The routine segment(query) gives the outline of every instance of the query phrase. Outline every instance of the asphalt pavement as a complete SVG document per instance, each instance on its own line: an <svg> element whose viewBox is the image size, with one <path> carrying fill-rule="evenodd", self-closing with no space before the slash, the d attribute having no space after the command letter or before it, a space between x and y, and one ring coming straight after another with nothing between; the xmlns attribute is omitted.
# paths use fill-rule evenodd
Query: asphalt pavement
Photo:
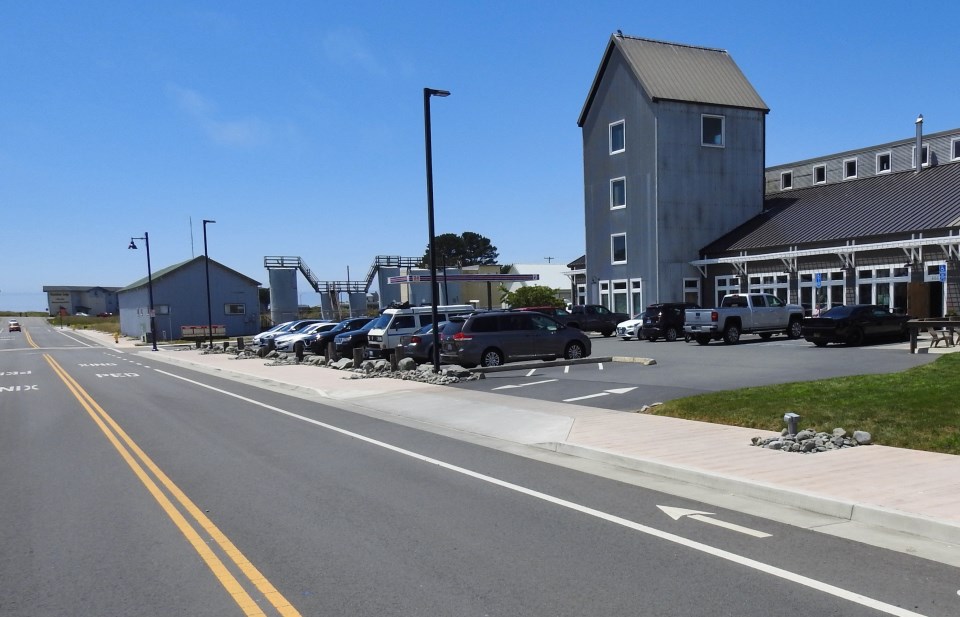
<svg viewBox="0 0 960 617"><path fill-rule="evenodd" d="M876 445L805 455L752 447L750 438L776 435L765 431L561 403L389 378L358 378L357 374L307 365L275 365L262 359L238 359L233 354L208 353L192 348L160 346L159 352L125 339L116 344L111 336L91 331L65 331L64 336L76 336L135 357L148 356L151 361L169 362L348 409L470 439L482 439L556 453L640 473L665 492L712 491L720 501L727 497L748 502L758 515L767 506L793 511L798 524L870 543L874 528L894 533L885 542L888 547L960 566L960 457ZM928 349L922 361L957 348ZM905 348L888 347L882 353L909 355Z"/></svg>

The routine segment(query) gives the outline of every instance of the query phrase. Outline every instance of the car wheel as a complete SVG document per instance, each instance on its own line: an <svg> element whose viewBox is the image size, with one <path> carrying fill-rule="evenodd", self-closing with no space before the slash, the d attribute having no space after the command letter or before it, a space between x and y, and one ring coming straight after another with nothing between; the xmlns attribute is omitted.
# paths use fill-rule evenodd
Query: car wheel
<svg viewBox="0 0 960 617"><path fill-rule="evenodd" d="M862 329L854 327L847 335L846 340L847 345L852 346L858 346L862 344L864 339L864 335Z"/></svg>
<svg viewBox="0 0 960 617"><path fill-rule="evenodd" d="M585 357L585 347L580 343L575 341L568 344L564 352L564 358L568 360L573 360Z"/></svg>
<svg viewBox="0 0 960 617"><path fill-rule="evenodd" d="M603 337L608 337L612 336L615 330L611 329L607 330L603 330L601 333Z"/></svg>
<svg viewBox="0 0 960 617"><path fill-rule="evenodd" d="M802 335L802 322L798 319L794 319L789 323L787 331L788 338L793 339L799 339Z"/></svg>
<svg viewBox="0 0 960 617"><path fill-rule="evenodd" d="M648 335L646 338L646 340L650 342L654 342L657 340L657 336L653 335ZM639 337L638 340L640 340Z"/></svg>
<svg viewBox="0 0 960 617"><path fill-rule="evenodd" d="M827 342L822 340L817 340L812 343L817 347L825 347L827 344Z"/></svg>
<svg viewBox="0 0 960 617"><path fill-rule="evenodd" d="M700 345L708 345L710 341L710 336L706 335L699 335L695 337L696 342Z"/></svg>
<svg viewBox="0 0 960 617"><path fill-rule="evenodd" d="M630 339L630 337L626 336L620 337L625 341L629 341Z"/></svg>
<svg viewBox="0 0 960 617"><path fill-rule="evenodd" d="M485 350L481 356L481 366L488 367L501 366L504 362L503 354L499 350L492 348L489 349Z"/></svg>
<svg viewBox="0 0 960 617"><path fill-rule="evenodd" d="M666 330L664 337L667 342L672 342L676 341L678 337L678 333L676 328L671 327Z"/></svg>
<svg viewBox="0 0 960 617"><path fill-rule="evenodd" d="M740 330L739 326L735 325L728 325L724 331L723 335L723 339L726 344L735 344L739 342L740 336Z"/></svg>

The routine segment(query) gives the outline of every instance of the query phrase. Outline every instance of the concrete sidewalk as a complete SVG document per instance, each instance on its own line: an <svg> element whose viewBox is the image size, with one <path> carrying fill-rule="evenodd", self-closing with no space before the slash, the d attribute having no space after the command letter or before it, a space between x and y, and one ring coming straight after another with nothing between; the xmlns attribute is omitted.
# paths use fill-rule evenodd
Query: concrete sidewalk
<svg viewBox="0 0 960 617"><path fill-rule="evenodd" d="M770 432L642 414L621 412L385 378L347 379L348 373L316 366L270 366L262 359L239 360L222 353L205 354L196 349L151 351L95 332L81 332L106 347L138 353L153 360L180 364L241 381L294 391L343 408L364 411L446 429L541 448L638 471L673 484L700 487L767 504L777 504L842 521L883 528L941 544L940 560L960 566L960 457L875 445L804 455L752 447L751 437L774 435ZM912 552L910 536L905 538L901 549Z"/></svg>

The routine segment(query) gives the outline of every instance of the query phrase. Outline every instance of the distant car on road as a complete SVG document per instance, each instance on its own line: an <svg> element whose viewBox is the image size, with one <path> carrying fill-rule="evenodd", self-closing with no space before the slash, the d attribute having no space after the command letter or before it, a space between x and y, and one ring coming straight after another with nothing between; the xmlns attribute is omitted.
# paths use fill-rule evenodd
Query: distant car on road
<svg viewBox="0 0 960 617"><path fill-rule="evenodd" d="M846 305L833 307L816 317L804 318L802 326L802 334L805 340L819 347L823 347L830 343L845 343L851 346L857 346L869 339L879 339L883 338L903 340L909 340L909 330L906 323L912 318L908 315L892 313L888 308L876 305Z"/></svg>
<svg viewBox="0 0 960 617"><path fill-rule="evenodd" d="M18 321L14 319L10 319L8 322L8 332L15 332L13 331L20 332L22 327Z"/></svg>
<svg viewBox="0 0 960 617"><path fill-rule="evenodd" d="M480 313L475 313L467 317L460 332L442 342L441 358L446 362L459 364L469 369L479 364L485 367L501 365L508 362L535 359L575 359L588 357L591 352L591 341L583 331L577 328L565 326L552 318L533 311L492 311Z"/></svg>

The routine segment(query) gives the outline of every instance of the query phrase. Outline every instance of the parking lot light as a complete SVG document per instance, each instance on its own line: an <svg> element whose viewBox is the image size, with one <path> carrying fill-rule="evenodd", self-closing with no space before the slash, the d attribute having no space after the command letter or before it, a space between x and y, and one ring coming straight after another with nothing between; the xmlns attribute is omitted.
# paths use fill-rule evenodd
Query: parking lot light
<svg viewBox="0 0 960 617"><path fill-rule="evenodd" d="M431 133L430 100L431 96L446 97L450 95L449 91L427 88L423 88L424 104L424 114L426 165L427 195L430 266L432 331L435 343L433 347L433 365L435 374L440 372L440 348L435 342L439 342L437 305L438 287L436 272L437 266L436 262L433 191L432 152Z"/></svg>
<svg viewBox="0 0 960 617"><path fill-rule="evenodd" d="M151 334L152 350L158 352L156 329L154 301L153 293L149 238L148 232L144 232L144 237L131 237L128 249L135 250L138 248L135 243L135 240L143 240L145 244L148 273L148 289L149 313Z"/></svg>

